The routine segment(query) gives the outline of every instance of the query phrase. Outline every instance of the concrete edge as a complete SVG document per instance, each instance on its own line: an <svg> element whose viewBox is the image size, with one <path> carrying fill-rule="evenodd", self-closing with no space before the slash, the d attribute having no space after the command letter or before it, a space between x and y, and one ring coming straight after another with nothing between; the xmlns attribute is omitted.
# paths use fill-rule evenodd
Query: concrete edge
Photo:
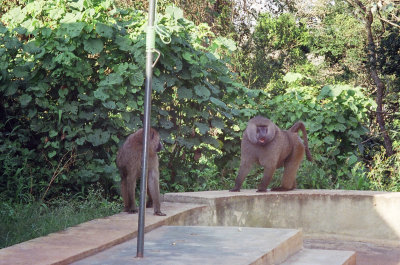
<svg viewBox="0 0 400 265"><path fill-rule="evenodd" d="M353 251L350 252L354 253L347 259L343 265L356 265L357 257L357 253Z"/></svg>
<svg viewBox="0 0 400 265"><path fill-rule="evenodd" d="M265 193L259 193L252 189L246 189L239 192L230 192L226 190L199 192L171 193L164 194L164 201L185 203L204 204L210 206L211 210L215 211L214 216L219 214L216 210L220 206L226 204L232 205L232 203L238 204L247 202L255 199L262 200L264 199L275 202L278 200L294 200L298 201L311 200L317 200L326 201L324 200L339 201L345 199L355 203L357 202L364 201L370 205L369 212L376 215L380 215L382 226L393 227L393 233L397 233L400 237L400 223L397 224L395 216L400 216L399 212L394 214L393 210L400 205L400 192L366 191L342 190L295 190L284 192L273 192L269 190ZM292 228L303 228L304 236L309 238L324 239L329 239L366 242L382 246L395 247L400 247L400 241L396 238L380 238L376 237L372 238L363 233L348 235L344 233L339 235L328 231L323 233L316 231L311 231L310 228L305 229L301 226L289 226ZM391 208L385 212L382 212L382 207L386 202ZM288 228L287 226L272 226L265 227ZM376 223L369 228L379 227L380 223ZM391 223L383 224L387 221ZM364 225L368 223L367 220Z"/></svg>
<svg viewBox="0 0 400 265"><path fill-rule="evenodd" d="M129 240L137 236L137 224L138 214L119 213L114 215L89 221L66 229L4 248L0 250L0 265L27 265L25 264L36 265L53 264L62 265L71 263L93 255L104 250ZM169 215L162 217L153 215L153 209L146 209L146 220L145 231L146 233L161 226L177 222L177 220L184 219L188 216L195 215L202 212L208 207L205 205L182 203L163 203L162 208Z"/></svg>
<svg viewBox="0 0 400 265"><path fill-rule="evenodd" d="M335 240L333 241L341 240L339 241L357 242L370 243L378 246L387 247L393 248L400 247L400 241L396 240L390 240L372 239L364 237L359 237L340 235L340 236L333 234L308 233L308 234L303 235L304 240L305 239L327 240Z"/></svg>
<svg viewBox="0 0 400 265"><path fill-rule="evenodd" d="M302 265L307 264L312 265L316 265L316 264L320 265L322 260L321 257L325 258L329 257L324 264L356 265L356 252L352 251L342 250L336 250L316 249L302 248L299 252L292 256L282 263L282 265L296 265L294 264Z"/></svg>
<svg viewBox="0 0 400 265"><path fill-rule="evenodd" d="M137 236L137 231L135 231L115 240L106 243L99 246L86 251L81 252L71 256L65 259L51 263L51 264L58 265L70 264L71 263L85 258L105 250L114 246L122 243Z"/></svg>
<svg viewBox="0 0 400 265"><path fill-rule="evenodd" d="M294 255L300 251L303 247L303 234L301 229L298 229L297 233L296 233L289 239L284 242L283 242L274 249L271 251L267 253L256 261L252 263L251 264L251 265L274 264L280 264L286 260L291 256Z"/></svg>
<svg viewBox="0 0 400 265"><path fill-rule="evenodd" d="M186 203L194 203L207 204L216 201L234 197L237 198L250 197L267 197L271 196L296 197L322 196L327 197L345 197L356 198L360 197L379 198L390 198L395 197L400 198L400 192L367 191L347 190L316 190L312 189L308 190L302 189L297 189L289 191L280 192L268 190L267 192L263 193L258 192L254 189L245 189L238 192L230 192L227 190L219 190L199 192L187 192L167 193L163 195L163 200L166 201Z"/></svg>
<svg viewBox="0 0 400 265"><path fill-rule="evenodd" d="M106 243L100 246L78 254L71 257L60 262L51 263L55 265L60 265L69 264L76 261L83 259L105 250L114 246L125 242L136 237L138 232L137 230L137 226L135 226L135 230L115 240ZM179 219L183 215L191 215L192 213L208 207L205 205L197 205L192 208L186 210L170 216L167 216L157 222L152 222L149 224L145 224L144 232L147 233L157 228L174 222L174 219Z"/></svg>

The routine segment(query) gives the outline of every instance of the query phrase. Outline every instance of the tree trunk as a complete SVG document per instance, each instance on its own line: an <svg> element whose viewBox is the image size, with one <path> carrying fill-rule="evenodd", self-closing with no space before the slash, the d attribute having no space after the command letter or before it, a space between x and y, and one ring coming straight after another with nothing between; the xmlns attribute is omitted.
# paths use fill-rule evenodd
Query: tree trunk
<svg viewBox="0 0 400 265"><path fill-rule="evenodd" d="M376 49L373 37L372 31L373 15L370 8L365 9L366 27L368 42L368 54L370 74L377 88L376 102L377 104L376 114L377 122L384 139L384 144L386 151L387 156L393 155L392 143L386 129L385 124L383 109L383 100L385 85L380 78L377 71L377 64Z"/></svg>
<svg viewBox="0 0 400 265"><path fill-rule="evenodd" d="M384 117L383 110L383 100L385 85L379 77L377 70L377 64L376 49L372 32L373 14L370 7L367 8L360 0L353 0L363 12L365 16L365 23L367 33L368 47L368 54L370 75L377 88L376 102L377 104L376 114L377 122L381 132L384 139L384 144L386 151L387 156L390 156L394 154L392 146L392 142L386 130ZM350 4L354 6L351 0L347 0Z"/></svg>

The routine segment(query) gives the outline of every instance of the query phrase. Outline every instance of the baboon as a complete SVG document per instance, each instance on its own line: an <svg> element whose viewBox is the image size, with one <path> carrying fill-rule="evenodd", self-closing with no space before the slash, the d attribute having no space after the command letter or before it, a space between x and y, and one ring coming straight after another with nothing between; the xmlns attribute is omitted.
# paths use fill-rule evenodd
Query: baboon
<svg viewBox="0 0 400 265"><path fill-rule="evenodd" d="M276 169L284 166L284 170L282 179L281 186L271 190L278 191L285 191L294 189L296 186L296 174L305 153L308 160L313 161L308 146L307 134L303 122L297 122L288 130L280 130L273 122L266 118L257 116L249 120L246 130L244 131L241 143L241 161L238 175L236 179L234 188L229 191L234 192L239 192L245 178L249 173L254 164L258 164L264 167L263 179L258 186L258 192L266 192L269 184ZM298 134L299 129L303 135L303 144Z"/></svg>
<svg viewBox="0 0 400 265"><path fill-rule="evenodd" d="M117 155L116 163L121 176L121 191L124 203L124 211L131 213L137 212L135 198L136 180L141 178L142 167L141 169L143 146L143 129L139 129L138 131L128 136L128 137L124 143L120 148ZM159 162L157 153L162 149L162 145L160 141L160 137L156 129L150 128L150 134L148 148L148 178L147 189L149 198L146 205L149 208L154 206L154 215L165 216L165 214L161 212L160 208L159 175Z"/></svg>

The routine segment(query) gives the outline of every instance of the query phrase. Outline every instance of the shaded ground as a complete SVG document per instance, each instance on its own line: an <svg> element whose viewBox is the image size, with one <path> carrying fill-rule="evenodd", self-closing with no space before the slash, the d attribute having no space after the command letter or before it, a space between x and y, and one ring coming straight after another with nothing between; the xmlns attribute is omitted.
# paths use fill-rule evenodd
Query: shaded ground
<svg viewBox="0 0 400 265"><path fill-rule="evenodd" d="M360 242L356 242L336 240L325 240L305 238L303 243L306 248L320 249L337 250L349 250L357 252L357 265L400 265L400 248L389 247L385 247L369 243Z"/></svg>

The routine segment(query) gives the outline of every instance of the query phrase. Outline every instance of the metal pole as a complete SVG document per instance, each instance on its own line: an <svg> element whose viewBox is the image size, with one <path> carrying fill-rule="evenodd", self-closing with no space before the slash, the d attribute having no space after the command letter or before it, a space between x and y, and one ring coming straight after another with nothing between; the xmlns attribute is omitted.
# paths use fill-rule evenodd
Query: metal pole
<svg viewBox="0 0 400 265"><path fill-rule="evenodd" d="M147 190L148 160L148 143L150 128L151 102L152 81L153 67L153 51L155 43L155 33L154 29L155 9L155 0L150 0L149 4L148 23L148 27L146 35L146 73L145 90L144 113L144 119L143 124L144 132L143 136L142 167L141 186L140 197L139 216L138 225L137 248L137 258L143 258L144 240L145 211L146 194Z"/></svg>

